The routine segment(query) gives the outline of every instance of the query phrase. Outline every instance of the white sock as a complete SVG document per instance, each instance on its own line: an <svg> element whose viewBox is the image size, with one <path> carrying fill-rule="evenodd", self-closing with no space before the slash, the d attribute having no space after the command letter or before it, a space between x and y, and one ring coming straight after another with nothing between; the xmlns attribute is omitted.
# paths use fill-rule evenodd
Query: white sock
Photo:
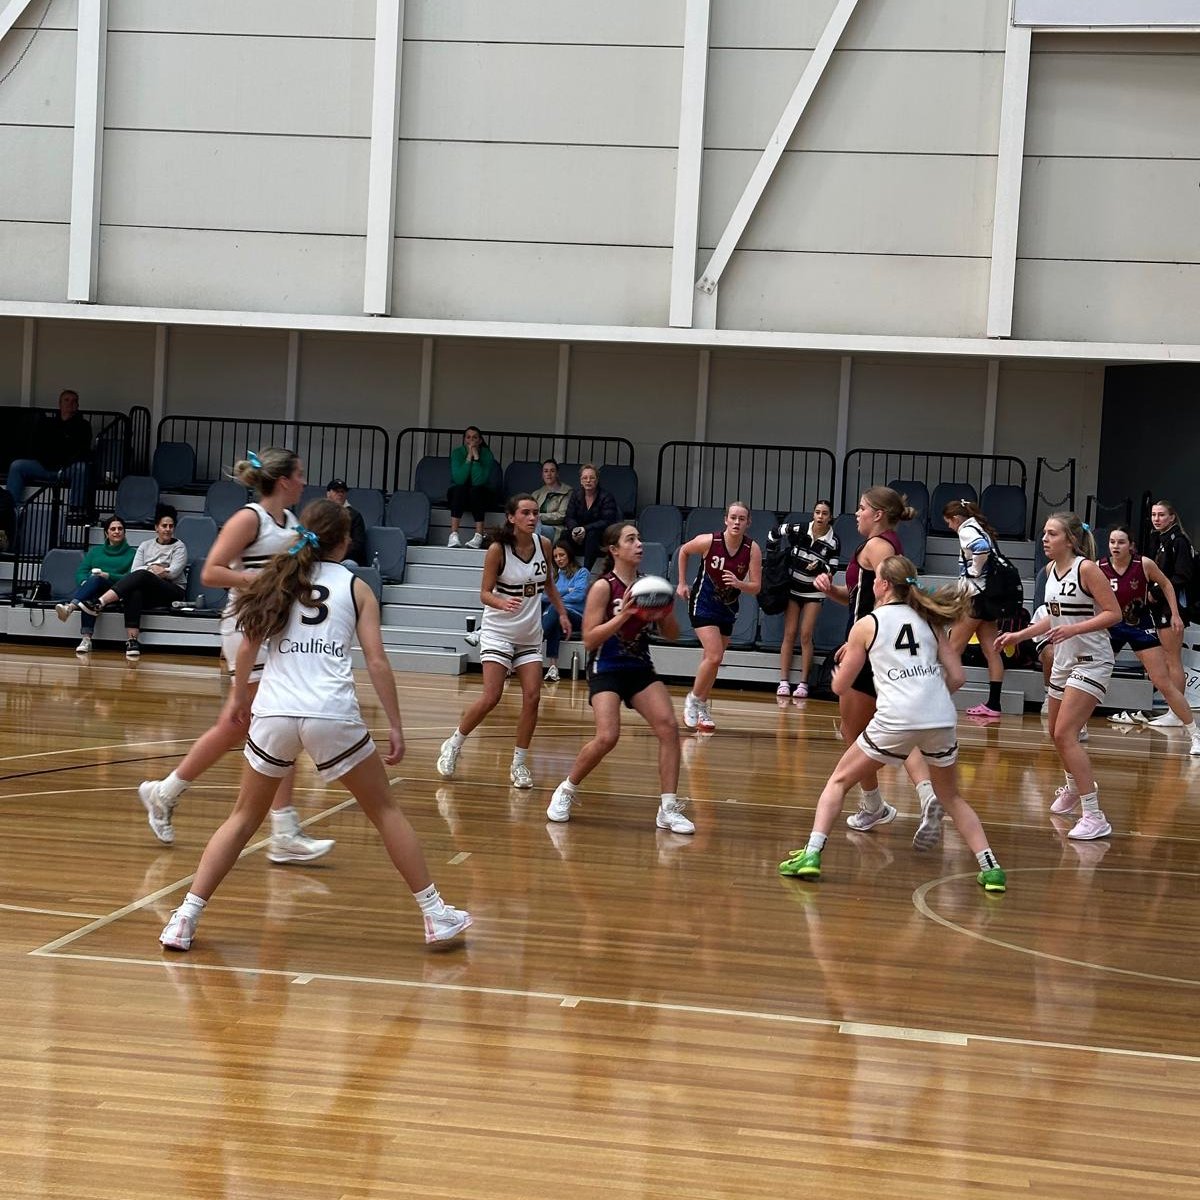
<svg viewBox="0 0 1200 1200"><path fill-rule="evenodd" d="M575 795L578 785L568 777L560 785L569 795Z"/></svg>
<svg viewBox="0 0 1200 1200"><path fill-rule="evenodd" d="M466 739L467 735L463 734L457 727L449 739L452 745L456 749L461 749Z"/></svg>
<svg viewBox="0 0 1200 1200"><path fill-rule="evenodd" d="M159 791L162 798L169 801L175 800L190 786L192 781L181 778L175 769L159 784Z"/></svg>
<svg viewBox="0 0 1200 1200"><path fill-rule="evenodd" d="M1070 772L1064 772L1067 789L1072 792L1078 794L1078 790L1075 778Z"/></svg>
<svg viewBox="0 0 1200 1200"><path fill-rule="evenodd" d="M1195 740L1199 733L1195 720L1193 719L1183 726L1184 730L1191 739Z"/></svg>
<svg viewBox="0 0 1200 1200"><path fill-rule="evenodd" d="M827 840L827 835L814 831L810 835L806 847L806 851L822 852Z"/></svg>
<svg viewBox="0 0 1200 1200"><path fill-rule="evenodd" d="M270 810L272 833L276 835L294 833L299 830L299 820L297 811L293 806L278 810L274 809Z"/></svg>
<svg viewBox="0 0 1200 1200"><path fill-rule="evenodd" d="M660 804L663 809L672 808L677 804L677 793L661 793Z"/></svg>
<svg viewBox="0 0 1200 1200"><path fill-rule="evenodd" d="M528 748L515 747L512 760L513 766L524 765L526 762L528 754Z"/></svg>
<svg viewBox="0 0 1200 1200"><path fill-rule="evenodd" d="M187 916L194 919L198 917L206 906L207 901L192 893L188 892L180 906L180 910Z"/></svg>
<svg viewBox="0 0 1200 1200"><path fill-rule="evenodd" d="M986 847L975 855L977 862L982 871L1000 867L998 861L990 849L990 847Z"/></svg>
<svg viewBox="0 0 1200 1200"><path fill-rule="evenodd" d="M935 798L935 793L931 781L924 780L916 783L915 787L919 800L923 806L928 804L931 800Z"/></svg>
<svg viewBox="0 0 1200 1200"><path fill-rule="evenodd" d="M444 907L444 903L435 884L431 883L427 888L419 892L414 892L413 895L422 913L426 915L436 915L441 912Z"/></svg>
<svg viewBox="0 0 1200 1200"><path fill-rule="evenodd" d="M878 787L870 790L863 788L861 790L863 800L866 806L866 811L875 812L879 811L884 805L884 801Z"/></svg>
<svg viewBox="0 0 1200 1200"><path fill-rule="evenodd" d="M1101 814L1098 798L1098 787L1094 790L1086 794L1080 796L1083 812L1097 815Z"/></svg>

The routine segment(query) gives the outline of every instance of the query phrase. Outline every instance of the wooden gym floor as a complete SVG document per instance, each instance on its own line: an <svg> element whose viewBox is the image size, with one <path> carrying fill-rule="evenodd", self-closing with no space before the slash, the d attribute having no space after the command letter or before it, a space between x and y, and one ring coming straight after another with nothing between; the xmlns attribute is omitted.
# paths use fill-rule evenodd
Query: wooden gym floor
<svg viewBox="0 0 1200 1200"><path fill-rule="evenodd" d="M232 753L182 799L173 849L153 840L135 795L138 781L165 773L219 709L216 660L153 655L132 666L110 652L81 665L67 649L6 647L0 663L0 1194L7 1198L566 1198L873 1196L1183 1197L1200 1195L1200 879L1196 779L1183 735L1092 724L1091 746L1114 836L1103 843L1072 845L1046 806L1062 776L1037 716L962 727L962 780L1010 877L1006 896L982 895L973 860L952 829L936 852L913 851L915 799L907 781L888 771L883 786L902 818L873 834L835 831L820 884L779 879L775 864L807 835L815 796L839 751L832 705L779 708L770 694L717 691L715 737L685 737L683 782L699 830L691 840L655 830L654 742L635 716L568 826L547 826L543 808L591 727L583 683L547 688L533 756L537 789L519 794L506 786L517 699L510 697L467 745L452 784L436 777L434 756L480 678L399 677L410 752L392 775L444 894L476 917L465 945L438 953L424 947L415 909L369 824L341 791L302 769L296 794L311 832L338 839L330 857L308 868L270 866L258 839L208 907L191 954L166 954L155 939L235 791L241 757Z"/></svg>

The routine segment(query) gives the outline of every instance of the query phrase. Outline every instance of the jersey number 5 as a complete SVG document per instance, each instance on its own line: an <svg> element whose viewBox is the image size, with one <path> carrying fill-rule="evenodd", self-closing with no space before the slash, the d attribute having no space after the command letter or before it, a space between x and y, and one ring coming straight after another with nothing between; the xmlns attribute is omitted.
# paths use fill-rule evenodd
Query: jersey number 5
<svg viewBox="0 0 1200 1200"><path fill-rule="evenodd" d="M912 624L906 622L899 630L893 646L898 651L907 650L911 656L918 656L919 651Z"/></svg>
<svg viewBox="0 0 1200 1200"><path fill-rule="evenodd" d="M301 624L309 626L319 625L329 618L329 608L324 602L328 600L330 595L330 589L321 585L313 585L311 592L311 602L302 603L302 608L314 610L316 615L312 617L306 616L301 616Z"/></svg>

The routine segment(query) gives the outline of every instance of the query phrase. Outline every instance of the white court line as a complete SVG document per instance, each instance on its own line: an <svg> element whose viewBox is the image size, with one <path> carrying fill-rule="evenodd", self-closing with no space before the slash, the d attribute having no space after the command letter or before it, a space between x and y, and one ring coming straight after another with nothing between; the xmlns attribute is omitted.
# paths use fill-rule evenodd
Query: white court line
<svg viewBox="0 0 1200 1200"><path fill-rule="evenodd" d="M571 1008L586 1005L709 1017L713 1016L840 1031L844 1023L840 1020L752 1010L568 994L521 989L448 984L380 977L223 965L184 961L178 956L144 959L116 956L53 953L48 947L30 953L66 961L161 968L168 963L171 967L257 977L265 976L291 979L400 988L410 990L522 999L554 1001L558 1007ZM1032 1039L922 1029L923 1041L966 1047L976 1044L1007 1045L1036 1050L1058 1050L1160 1061L1200 1064L1200 1056ZM905 1027L864 1026L876 1032L870 1035L912 1041L914 1031Z"/></svg>
<svg viewBox="0 0 1200 1200"><path fill-rule="evenodd" d="M159 899L192 882L195 877L193 873L152 893L53 941L28 953L33 956L45 956L56 950L129 914L138 911ZM352 796L338 804L300 822L301 829L357 803ZM238 856L239 860L268 845L271 840L269 836L246 847Z"/></svg>
<svg viewBox="0 0 1200 1200"><path fill-rule="evenodd" d="M99 914L65 911L0 903L0 910L24 913L68 917L82 919L94 919L100 916Z"/></svg>
<svg viewBox="0 0 1200 1200"><path fill-rule="evenodd" d="M913 894L914 906L927 918L952 931L994 946L1061 964L1125 976L1192 987L1200 987L1200 979L1181 978L1080 960L1030 948L989 936L956 924L934 912L926 900L927 893L939 885L960 880L975 880L974 872L944 877L927 882L916 889ZM1192 872L1162 871L1138 868L1111 868L1097 867L1096 871L1111 874L1151 875L1197 879L1200 875ZM1062 869L1057 867L1006 868L1006 874L1053 872Z"/></svg>
<svg viewBox="0 0 1200 1200"><path fill-rule="evenodd" d="M968 1045L969 1039L967 1035L918 1028L890 1026L855 1022L843 1022L837 1028L842 1035L868 1037L964 1046Z"/></svg>
<svg viewBox="0 0 1200 1200"><path fill-rule="evenodd" d="M98 751L118 749L138 749L180 744L196 741L192 736L155 741L128 743L109 743L92 746L81 746L19 755L0 757L1 764L45 757L60 757L64 755L87 753L94 753ZM89 765L106 765L104 764L82 764L80 770Z"/></svg>
<svg viewBox="0 0 1200 1200"><path fill-rule="evenodd" d="M457 854L449 860L447 865L459 865L471 857L471 852L464 851Z"/></svg>

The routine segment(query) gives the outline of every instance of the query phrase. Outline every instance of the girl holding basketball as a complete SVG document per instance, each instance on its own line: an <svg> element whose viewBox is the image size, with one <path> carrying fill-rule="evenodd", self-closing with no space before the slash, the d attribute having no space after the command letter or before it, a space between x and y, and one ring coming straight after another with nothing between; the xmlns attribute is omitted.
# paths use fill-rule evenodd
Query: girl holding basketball
<svg viewBox="0 0 1200 1200"><path fill-rule="evenodd" d="M455 731L441 746L435 769L443 778L453 777L464 740L499 703L509 672L516 675L521 687L522 703L509 779L515 788L527 790L535 786L528 762L528 751L537 722L542 684L542 593L556 613L563 636L570 636L571 624L550 572L550 540L537 534L539 506L530 494L520 493L507 500L505 528L499 532L485 555L480 597L484 606L479 645L484 682L482 694L464 713Z"/></svg>
<svg viewBox="0 0 1200 1200"><path fill-rule="evenodd" d="M634 522L619 522L606 528L601 540L608 570L588 590L583 622L583 640L589 655L588 672L589 696L597 733L580 751L566 779L556 788L546 813L549 821L568 822L579 785L616 745L620 736L622 703L640 714L652 728L659 742L658 761L661 795L656 827L680 834L693 834L696 826L684 815L685 803L677 798L680 758L679 733L669 693L654 671L649 644L650 627L656 623L662 634L672 640L679 635L669 589L654 598L658 605L643 609L634 591L644 547Z"/></svg>
<svg viewBox="0 0 1200 1200"><path fill-rule="evenodd" d="M1006 891L1006 877L990 848L976 813L958 792L956 712L950 693L961 687L965 677L960 661L944 632L969 607L969 596L950 586L929 594L919 590L915 565L903 555L891 555L872 568L873 609L852 626L832 686L839 696L849 693L862 669L871 666L877 692L876 710L865 728L846 750L818 799L812 832L804 849L793 853L777 869L784 875L813 880L820 877L822 852L849 787L873 778L881 764L898 764L916 753L927 762L934 790L979 864L978 883L988 892Z"/></svg>
<svg viewBox="0 0 1200 1200"><path fill-rule="evenodd" d="M298 750L307 750L324 782L342 781L381 834L389 855L408 885L423 916L426 943L441 942L456 936L472 924L470 916L445 904L431 880L421 846L408 821L393 800L384 767L399 762L405 750L394 678L382 644L378 604L371 589L341 564L349 544L350 520L343 505L320 499L304 509L304 524L295 526L287 553L277 553L235 599L233 615L243 636L236 656L234 685L223 716L230 726L248 730L244 753L247 760L234 810L209 840L188 893L159 936L162 946L183 952L190 949L200 915L266 815L281 777L293 769ZM382 761L359 712L350 655L356 639L362 649L369 675L389 723L389 749ZM261 647L267 652L259 686L254 693L249 680Z"/></svg>
<svg viewBox="0 0 1200 1200"><path fill-rule="evenodd" d="M678 596L689 600L689 617L702 647L702 656L692 688L685 699L684 724L702 733L714 733L715 725L708 708L708 700L726 649L730 641L742 593L756 595L761 587L762 557L760 547L746 536L750 521L750 510L743 501L734 501L727 506L723 530L700 535L683 544L678 551ZM691 556L701 556L702 563L690 592L686 581L687 559Z"/></svg>

